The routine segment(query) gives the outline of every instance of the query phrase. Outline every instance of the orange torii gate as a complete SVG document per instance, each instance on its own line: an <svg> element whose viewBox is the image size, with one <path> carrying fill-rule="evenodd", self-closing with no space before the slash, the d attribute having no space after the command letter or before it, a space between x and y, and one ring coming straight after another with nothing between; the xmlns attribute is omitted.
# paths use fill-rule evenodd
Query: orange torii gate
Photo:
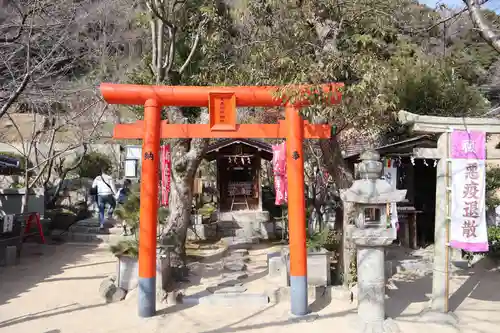
<svg viewBox="0 0 500 333"><path fill-rule="evenodd" d="M102 83L100 87L103 97L109 104L136 105L144 105L144 121L138 121L132 124L116 124L113 138L120 139L143 139L142 151L143 155L141 175L140 224L139 245L139 274L138 297L139 316L144 317L154 316L156 309L156 255L158 192L158 157L161 138L286 138L286 155L288 183L293 185L288 187L290 251L291 311L293 315L304 315L308 312L307 282L306 215L305 211L303 143L304 138L317 139L330 138L332 128L328 125L313 125L303 120L299 114L299 108L308 104L307 93L321 92L326 93L332 103L339 103L341 96L339 89L343 84L324 84L317 88L307 85L293 87L304 92L304 98L291 104L273 96L281 87L260 86L218 87L183 86L145 86ZM284 104L286 119L278 124L236 124L236 107L278 107ZM208 107L210 116L209 124L169 124L165 121L161 121L161 108L164 106Z"/></svg>

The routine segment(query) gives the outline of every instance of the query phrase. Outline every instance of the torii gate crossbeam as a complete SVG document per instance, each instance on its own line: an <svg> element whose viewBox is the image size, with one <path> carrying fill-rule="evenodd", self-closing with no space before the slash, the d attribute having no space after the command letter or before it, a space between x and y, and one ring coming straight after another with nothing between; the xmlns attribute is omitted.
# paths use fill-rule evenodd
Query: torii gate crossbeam
<svg viewBox="0 0 500 333"><path fill-rule="evenodd" d="M150 86L111 84L105 82L99 86L104 99L110 104L137 105L144 105L144 120L131 124L119 124L115 126L114 139L143 139L143 157L141 175L141 189L140 212L138 309L140 317L150 317L156 313L156 255L158 192L158 156L161 138L239 138L243 137L262 138L286 138L286 157L288 182L293 185L288 187L288 199L290 258L291 310L293 315L305 315L308 311L307 278L306 219L305 209L303 143L303 138L329 138L331 128L327 125L312 125L304 121L299 114L299 108L308 104L307 93L326 93L329 103L339 103L341 96L339 89L343 84L327 84L317 87L307 85L291 87L305 92L304 98L287 104L281 99L274 95L281 87L260 86L238 87ZM285 105L286 119L278 124L236 124L236 108L253 106L258 107L277 107ZM210 124L168 124L161 120L161 109L165 106L209 107Z"/></svg>

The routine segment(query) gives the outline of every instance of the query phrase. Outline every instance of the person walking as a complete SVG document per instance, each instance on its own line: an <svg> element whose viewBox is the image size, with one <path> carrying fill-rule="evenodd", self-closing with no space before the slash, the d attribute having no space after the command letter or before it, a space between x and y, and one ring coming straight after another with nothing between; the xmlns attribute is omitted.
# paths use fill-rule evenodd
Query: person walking
<svg viewBox="0 0 500 333"><path fill-rule="evenodd" d="M132 183L130 179L125 179L122 188L119 189L117 194L115 198L118 205L122 205L126 203L131 192L131 188L130 188ZM124 220L120 223L122 223L123 234L127 236L127 225L125 221Z"/></svg>
<svg viewBox="0 0 500 333"><path fill-rule="evenodd" d="M130 179L125 179L122 187L118 191L115 198L118 204L123 204L126 202L131 190L130 187L132 183Z"/></svg>
<svg viewBox="0 0 500 333"><path fill-rule="evenodd" d="M106 208L106 206L109 206L107 214L108 219L112 219L114 210L116 207L116 203L115 196L117 192L116 190L114 181L112 177L106 173L107 171L106 169L102 169L100 175L95 178L93 182L92 187L97 196L97 200L99 212L99 217L100 229L104 229L104 224L105 220L104 215Z"/></svg>

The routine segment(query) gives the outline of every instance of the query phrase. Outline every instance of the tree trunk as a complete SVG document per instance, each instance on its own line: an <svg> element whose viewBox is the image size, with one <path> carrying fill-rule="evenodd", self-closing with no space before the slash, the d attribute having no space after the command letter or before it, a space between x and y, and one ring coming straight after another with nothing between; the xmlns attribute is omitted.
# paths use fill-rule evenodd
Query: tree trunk
<svg viewBox="0 0 500 333"><path fill-rule="evenodd" d="M186 243L187 230L191 222L192 198L193 200L192 187L194 178L190 175L181 176L173 170L172 174L173 182L170 198L169 207L171 207L168 225L166 226L167 234L163 235L168 241L168 245L171 245L170 251L170 264L172 268L172 276L175 281L181 281L186 278L187 272L185 268L186 254L185 241Z"/></svg>
<svg viewBox="0 0 500 333"><path fill-rule="evenodd" d="M340 146L336 135L327 140L319 140L319 144L321 149L323 162L328 172L332 176L338 190L349 188L352 184L354 179L353 174L342 155ZM353 256L352 251L352 247L344 232L347 228L352 210L353 206L347 203L342 203L336 210L336 217L334 229L342 234L339 250L339 254L336 269L337 275L337 279L342 281L345 286L350 282L351 278L349 273L349 269Z"/></svg>
<svg viewBox="0 0 500 333"><path fill-rule="evenodd" d="M193 199L193 187L195 175L203 156L205 149L208 145L208 139L176 139L172 145L172 153L171 188L169 204L170 212L168 223L160 238L161 244L169 246L171 273L172 282L169 289L175 289L175 282L185 280L188 272L186 266L186 250L185 245L188 227L191 223L191 215ZM186 120L182 117L182 110L179 108L172 108L169 113L169 122L174 123L182 123ZM207 115L203 114L200 117L200 124L206 122Z"/></svg>

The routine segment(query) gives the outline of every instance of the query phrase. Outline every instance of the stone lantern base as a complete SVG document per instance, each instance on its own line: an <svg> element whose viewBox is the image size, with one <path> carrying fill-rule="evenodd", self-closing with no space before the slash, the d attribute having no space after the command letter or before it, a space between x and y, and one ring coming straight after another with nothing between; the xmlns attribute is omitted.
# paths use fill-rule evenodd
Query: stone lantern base
<svg viewBox="0 0 500 333"><path fill-rule="evenodd" d="M364 333L402 333L396 322L390 318L386 318L383 322L371 323L357 323L356 328L357 332Z"/></svg>
<svg viewBox="0 0 500 333"><path fill-rule="evenodd" d="M391 319L386 319L385 314L385 264L384 259L385 251L385 247L391 244L394 239L394 231L390 229L373 228L375 229L354 229L351 235L352 239L357 248L358 286L358 332L363 333L399 333L400 331L396 323Z"/></svg>
<svg viewBox="0 0 500 333"><path fill-rule="evenodd" d="M420 322L435 323L444 325L448 325L454 327L459 324L459 319L454 313L450 312L440 312L435 310L427 309L421 312L418 319Z"/></svg>

